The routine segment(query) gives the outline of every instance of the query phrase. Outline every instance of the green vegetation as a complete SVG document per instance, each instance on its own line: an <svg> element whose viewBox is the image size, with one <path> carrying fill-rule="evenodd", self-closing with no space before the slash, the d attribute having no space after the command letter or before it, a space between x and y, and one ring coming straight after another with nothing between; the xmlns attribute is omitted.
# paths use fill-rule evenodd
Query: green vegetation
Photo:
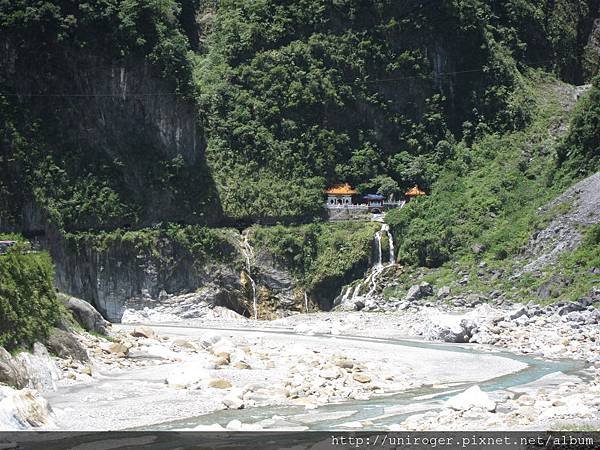
<svg viewBox="0 0 600 450"><path fill-rule="evenodd" d="M374 233L380 226L374 223L351 222L353 223L316 223L291 227L285 227L280 225L272 227L252 227L251 241L257 250L265 249L274 255L278 261L291 270L305 289L309 290L330 280L343 280L349 274L367 266L371 256L373 237Z"/></svg>
<svg viewBox="0 0 600 450"><path fill-rule="evenodd" d="M45 253L27 254L12 251L8 254L0 256L0 345L10 350L23 346L31 345L37 340L45 338L61 316L61 307L53 287L53 267L49 255Z"/></svg>
<svg viewBox="0 0 600 450"><path fill-rule="evenodd" d="M571 122L568 136L561 145L558 150L559 163L565 166L569 172L585 175L594 171L600 167L600 75L595 78L591 90L582 100L577 106L574 116Z"/></svg>
<svg viewBox="0 0 600 450"><path fill-rule="evenodd" d="M522 130L504 134L486 133L469 146L463 141L454 147L455 157L447 163L429 196L410 203L406 208L390 213L387 220L391 225L395 235L400 237L398 255L401 262L432 267L437 267L450 260L464 259L465 263L482 258L493 261L501 261L516 255L534 231L559 211L552 211L546 216L538 214L538 208L557 195L578 178L578 174L565 171L557 171L554 154L558 136L555 131L560 123L568 120L568 113L560 107L562 85L543 75L535 74L518 95L527 98L531 106L534 119L531 124ZM471 248L475 245L479 247L477 256Z"/></svg>
<svg viewBox="0 0 600 450"><path fill-rule="evenodd" d="M86 245L94 251L100 253L113 249L119 253L132 255L143 255L168 265L175 263L177 258L188 256L192 258L195 264L201 265L208 262L235 262L236 251L228 229L213 229L196 225L188 225L166 224L168 225L136 230L126 230L118 229L110 232L90 233L74 233L66 235L68 242L75 247Z"/></svg>
<svg viewBox="0 0 600 450"><path fill-rule="evenodd" d="M493 2L484 0L403 1L303 0L297 2L266 0L87 0L79 3L62 0L0 1L0 40L7 45L8 64L0 74L0 218L0 227L19 227L21 207L32 202L41 206L55 226L68 231L107 230L128 226L137 228L168 221L214 225L240 219L309 219L318 216L322 190L329 184L342 181L385 192L417 183L428 190L444 170L460 140L470 144L488 133L520 129L532 120L526 97L510 95L527 87L521 76L529 67L541 67L568 81L579 82L590 75L597 63L584 46L594 17L596 0L514 1ZM197 113L199 132L198 148L167 151L152 136L146 123L127 123L128 107L150 111L175 99ZM158 90L156 98L117 96L105 98L61 97L61 93L105 94L122 69L136 88ZM158 83L137 85L135 78L148 71ZM589 149L589 143L577 141L574 134L573 145Z"/></svg>
<svg viewBox="0 0 600 450"><path fill-rule="evenodd" d="M392 212L386 217L396 237L399 261L408 265L426 267L430 270L420 270L426 280L438 286L452 284L455 295L464 292L504 292L518 301L540 300L537 294L539 288L558 276L569 281L567 286L545 301L573 300L588 294L593 286L597 286L600 277L592 269L599 267L598 226L589 228L583 244L540 275L526 275L510 280L500 275L511 273L518 268L521 251L532 235L556 217L568 211L573 205L567 201L541 213L540 208L583 176L598 170L600 166L593 143L597 136L596 103L589 101L597 96L597 87L593 88L572 112L565 111L562 105L572 94L567 87L540 73L531 75L527 90L518 94L529 97L534 121L522 130L504 134L486 133L469 146L463 141L454 148L455 157L446 165L429 196L412 202L403 209ZM568 123L571 117L571 128L565 137L560 134L561 124ZM392 289L386 295L395 296L402 294ZM406 272L399 281L410 283ZM573 153L565 154L565 148L571 149ZM457 284L464 277L469 281ZM573 145L574 139L582 145Z"/></svg>

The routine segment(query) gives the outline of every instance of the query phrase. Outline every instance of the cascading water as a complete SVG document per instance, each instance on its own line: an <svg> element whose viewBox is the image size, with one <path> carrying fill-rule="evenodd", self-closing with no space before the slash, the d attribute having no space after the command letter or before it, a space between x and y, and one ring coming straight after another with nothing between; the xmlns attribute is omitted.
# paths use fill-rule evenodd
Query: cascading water
<svg viewBox="0 0 600 450"><path fill-rule="evenodd" d="M252 288L253 312L254 320L258 320L257 293L257 287L255 282L251 274L251 261L253 257L253 251L251 246L248 240L249 236L248 230L244 230L241 237L243 237L241 250L245 257L246 263L245 271Z"/></svg>
<svg viewBox="0 0 600 450"><path fill-rule="evenodd" d="M308 297L306 291L304 293L304 300L305 308L305 312L308 313Z"/></svg>
<svg viewBox="0 0 600 450"><path fill-rule="evenodd" d="M382 223L381 229L376 232L374 238L374 253L375 259L372 267L369 271L365 279L357 284L354 288L351 286L346 286L342 292L340 305L348 306L363 298L368 299L373 297L377 290L379 278L386 268L395 265L395 251L393 238L388 224ZM385 263L383 258L382 243L382 238L385 234L388 240L389 251ZM365 295L360 294L366 290Z"/></svg>

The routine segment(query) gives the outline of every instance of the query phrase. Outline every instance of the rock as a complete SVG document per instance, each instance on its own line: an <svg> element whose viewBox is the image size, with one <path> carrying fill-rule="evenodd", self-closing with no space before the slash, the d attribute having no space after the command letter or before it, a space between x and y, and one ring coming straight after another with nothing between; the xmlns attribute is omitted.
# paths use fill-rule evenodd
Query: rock
<svg viewBox="0 0 600 450"><path fill-rule="evenodd" d="M53 328L51 331L49 336L46 341L46 344L50 351L62 358L71 358L75 360L85 362L89 361L89 357L85 349L73 334L57 328Z"/></svg>
<svg viewBox="0 0 600 450"><path fill-rule="evenodd" d="M425 339L432 340L436 340L455 343L464 343L469 342L474 330L475 326L474 322L463 317L440 313L434 313L429 316L429 321L424 323L424 328L422 332Z"/></svg>
<svg viewBox="0 0 600 450"><path fill-rule="evenodd" d="M16 390L10 387L0 385L0 430L26 430L43 426L53 428L55 425L52 415L52 411L47 401L35 390L29 389Z"/></svg>
<svg viewBox="0 0 600 450"><path fill-rule="evenodd" d="M209 377L209 372L199 363L195 362L180 367L168 374L167 378L165 379L165 383L172 387L181 389L190 387Z"/></svg>
<svg viewBox="0 0 600 450"><path fill-rule="evenodd" d="M337 366L344 369L351 369L354 367L354 363L350 360L346 358L337 358L333 360L333 363Z"/></svg>
<svg viewBox="0 0 600 450"><path fill-rule="evenodd" d="M244 401L237 395L233 393L230 393L230 394L223 398L222 402L226 407L228 409L243 409L245 405L244 406Z"/></svg>
<svg viewBox="0 0 600 450"><path fill-rule="evenodd" d="M247 361L241 360L233 364L233 367L239 369L245 370L247 369L251 369L251 365L246 362Z"/></svg>
<svg viewBox="0 0 600 450"><path fill-rule="evenodd" d="M219 357L215 359L214 363L216 368L220 367L225 366L229 364L229 358Z"/></svg>
<svg viewBox="0 0 600 450"><path fill-rule="evenodd" d="M62 378L63 374L58 368L55 362L50 356L46 348L43 344L36 342L33 346L33 352L22 352L16 355L14 359L15 363L22 368L25 375L25 379L28 387L34 389L42 391L47 390L56 390L55 382Z"/></svg>
<svg viewBox="0 0 600 450"><path fill-rule="evenodd" d="M360 311L364 309L365 307L365 303L362 301L359 300L354 303L354 310L356 311Z"/></svg>
<svg viewBox="0 0 600 450"><path fill-rule="evenodd" d="M512 320L514 320L521 317L522 316L527 316L527 308L523 307L521 307L509 314L509 318Z"/></svg>
<svg viewBox="0 0 600 450"><path fill-rule="evenodd" d="M178 339L174 341L174 345L183 349L185 349L195 351L197 350L196 346L192 342L182 339Z"/></svg>
<svg viewBox="0 0 600 450"><path fill-rule="evenodd" d="M339 378L341 375L338 369L337 369L333 367L329 367L320 371L319 375L323 378L328 379L326 380L331 380Z"/></svg>
<svg viewBox="0 0 600 450"><path fill-rule="evenodd" d="M371 381L371 379L368 375L361 373L354 373L352 376L352 378L356 381L360 383L367 383Z"/></svg>
<svg viewBox="0 0 600 450"><path fill-rule="evenodd" d="M105 347L107 352L109 353L122 355L126 356L129 352L129 347L123 343L121 342L114 342L109 345Z"/></svg>
<svg viewBox="0 0 600 450"><path fill-rule="evenodd" d="M71 312L79 324L86 330L90 332L95 332L104 335L108 335L108 329L110 326L110 322L106 321L102 316L92 305L85 301L74 297L61 296L64 304Z"/></svg>
<svg viewBox="0 0 600 450"><path fill-rule="evenodd" d="M476 243L471 246L471 248L472 252L476 254L480 254L486 251L486 247L484 244L478 243Z"/></svg>
<svg viewBox="0 0 600 450"><path fill-rule="evenodd" d="M584 310L585 306L578 302L571 302L567 303L558 309L557 313L561 316L566 315L571 312Z"/></svg>
<svg viewBox="0 0 600 450"><path fill-rule="evenodd" d="M17 363L13 358L11 354L2 347L0 347L0 382L19 389L23 388L27 386L27 381L26 374L22 366Z"/></svg>
<svg viewBox="0 0 600 450"><path fill-rule="evenodd" d="M474 408L480 408L492 412L496 410L496 405L494 401L490 399L488 395L479 388L480 387L476 385L469 388L463 392L447 400L445 406L458 411L465 411Z"/></svg>
<svg viewBox="0 0 600 450"><path fill-rule="evenodd" d="M585 315L581 312L577 311L574 311L567 314L566 314L565 318L567 321L574 322L586 322L587 316Z"/></svg>
<svg viewBox="0 0 600 450"><path fill-rule="evenodd" d="M152 338L150 339L156 338L156 334L154 330L148 327L142 326L141 327L137 327L130 333L132 337Z"/></svg>
<svg viewBox="0 0 600 450"><path fill-rule="evenodd" d="M451 290L449 286L443 286L439 288L437 292L437 297L440 298L445 298L449 296L451 292Z"/></svg>
<svg viewBox="0 0 600 450"><path fill-rule="evenodd" d="M153 345L146 345L138 347L135 349L130 349L128 355L131 358L148 358L153 359L174 360L179 358L178 354L172 350L164 346L159 344Z"/></svg>
<svg viewBox="0 0 600 450"><path fill-rule="evenodd" d="M212 388L219 389L228 389L232 387L232 384L227 380L220 378L215 378L217 379L212 379L208 381L207 385Z"/></svg>
<svg viewBox="0 0 600 450"><path fill-rule="evenodd" d="M433 290L430 284L426 282L423 282L417 285L413 285L408 291L405 298L405 301L412 302L431 295L433 294Z"/></svg>
<svg viewBox="0 0 600 450"><path fill-rule="evenodd" d="M402 311L407 309L410 307L410 303L406 301L402 301L397 304L397 310Z"/></svg>

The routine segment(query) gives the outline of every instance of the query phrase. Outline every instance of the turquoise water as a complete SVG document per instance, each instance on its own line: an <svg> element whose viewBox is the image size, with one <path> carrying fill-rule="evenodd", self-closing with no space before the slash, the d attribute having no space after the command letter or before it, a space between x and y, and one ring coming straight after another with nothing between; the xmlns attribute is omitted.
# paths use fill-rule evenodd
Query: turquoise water
<svg viewBox="0 0 600 450"><path fill-rule="evenodd" d="M389 424L397 424L410 415L439 407L448 398L476 384L484 391L492 391L503 390L533 382L549 374L558 372L567 373L577 372L586 366L584 362L569 360L550 361L527 356L495 351L492 353L455 344L432 343L410 340L386 339L352 336L343 336L344 339L379 342L401 346L441 350L460 353L494 355L507 358L527 364L527 367L517 372L501 376L482 382L473 382L456 384L451 387L423 387L391 395L375 397L365 401L349 400L341 403L324 405L312 410L305 410L303 406L276 406L256 407L243 410L223 410L192 418L156 424L142 428L140 430L166 430L189 429L201 425L220 424L224 426L230 421L236 419L246 424L260 422L265 429L287 427L307 427L311 430L345 429L341 424L357 421L371 421L366 427L370 430L387 430ZM334 335L316 335L323 339L336 339ZM282 334L295 334L287 331L277 330L269 332Z"/></svg>

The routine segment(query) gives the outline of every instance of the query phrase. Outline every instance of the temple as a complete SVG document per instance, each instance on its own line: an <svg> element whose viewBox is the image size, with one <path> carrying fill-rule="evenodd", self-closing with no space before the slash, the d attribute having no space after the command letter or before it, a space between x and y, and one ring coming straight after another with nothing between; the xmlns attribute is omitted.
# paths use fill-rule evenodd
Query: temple
<svg viewBox="0 0 600 450"><path fill-rule="evenodd" d="M325 192L327 195L327 206L347 206L353 204L353 196L357 195L358 191L353 189L348 183L345 183L340 185L334 186L326 191Z"/></svg>
<svg viewBox="0 0 600 450"><path fill-rule="evenodd" d="M327 209L330 220L341 220L364 219L369 213L374 214L379 214L393 208L402 208L407 202L416 197L425 195L427 194L416 185L404 193L404 199L397 201L387 200L383 195L377 194L367 194L360 196L358 190L354 189L349 183L345 183L333 186L325 191L327 197L325 208Z"/></svg>

